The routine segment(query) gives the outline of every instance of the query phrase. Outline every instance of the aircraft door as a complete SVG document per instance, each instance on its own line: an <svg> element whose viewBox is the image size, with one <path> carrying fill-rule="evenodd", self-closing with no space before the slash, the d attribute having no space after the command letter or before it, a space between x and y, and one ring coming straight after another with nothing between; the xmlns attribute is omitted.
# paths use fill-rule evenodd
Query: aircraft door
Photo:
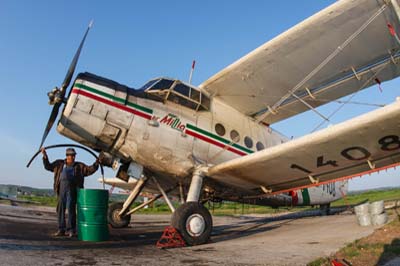
<svg viewBox="0 0 400 266"><path fill-rule="evenodd" d="M184 158L190 158L193 153L193 137L185 133L186 128L187 124L195 124L196 120L196 115L195 111L188 109L180 109L179 114L180 121L177 125L179 133L178 135L177 133L177 144L176 146L181 157Z"/></svg>
<svg viewBox="0 0 400 266"><path fill-rule="evenodd" d="M135 114L132 124L127 134L125 143L122 145L121 150L129 158L138 162L146 160L148 164L153 163L153 161L148 161L148 158L153 158L155 154L159 151L160 145L160 137L162 133L162 126L159 122L160 117L164 114L164 105L161 103L131 96L129 98L129 102L137 106L141 114ZM151 118L150 120L143 115L146 115Z"/></svg>
<svg viewBox="0 0 400 266"><path fill-rule="evenodd" d="M194 138L193 141L193 155L196 161L201 162L201 163L208 162L208 156L210 145L209 143L203 140L198 138ZM207 112L201 113L199 112L197 117L196 126L198 128L203 130L210 131L212 126L212 116L211 112Z"/></svg>

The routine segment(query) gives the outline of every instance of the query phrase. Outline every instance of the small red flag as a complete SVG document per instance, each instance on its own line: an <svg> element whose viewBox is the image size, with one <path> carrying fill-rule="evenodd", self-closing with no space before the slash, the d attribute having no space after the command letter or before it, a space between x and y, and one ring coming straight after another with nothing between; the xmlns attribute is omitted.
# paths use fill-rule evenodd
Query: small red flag
<svg viewBox="0 0 400 266"><path fill-rule="evenodd" d="M389 23L387 23L387 25L389 29L390 34L393 36L397 35L396 34L394 27Z"/></svg>
<svg viewBox="0 0 400 266"><path fill-rule="evenodd" d="M378 85L378 89L379 87L380 92L382 92L381 83L381 81L377 78L375 78L375 81Z"/></svg>

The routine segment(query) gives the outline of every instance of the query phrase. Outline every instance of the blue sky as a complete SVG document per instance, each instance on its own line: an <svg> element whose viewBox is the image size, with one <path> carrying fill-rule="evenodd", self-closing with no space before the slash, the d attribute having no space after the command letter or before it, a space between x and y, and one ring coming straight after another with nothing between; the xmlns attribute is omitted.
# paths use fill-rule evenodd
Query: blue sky
<svg viewBox="0 0 400 266"><path fill-rule="evenodd" d="M94 18L94 24L83 50L76 72L88 71L137 88L153 77L166 76L187 80L192 60L196 59L196 68L192 83L198 84L260 45L335 1L297 1L295 5L291 2L283 1L117 1L21 1L1 0L0 5L0 88L2 95L0 99L0 134L1 146L0 183L6 183L44 187L52 187L52 174L43 170L40 160L36 160L30 169L25 169L26 162L37 149L51 110L46 93L55 86L60 86L72 58L89 21ZM297 137L308 133L320 122L320 118L309 112L295 119L290 119L275 125L276 129L289 136ZM399 95L400 79L383 84L383 94L375 87L356 96L354 100L378 103L390 103ZM399 171L392 171L363 178L358 178L351 182L351 189L360 189L384 186L400 185ZM373 109L369 107L347 106L332 119L333 124ZM46 144L72 143L53 130L47 139ZM99 173L87 179L86 187L99 187L97 180ZM48 152L51 159L63 157L65 150L53 150ZM81 151L78 158L89 164L93 159ZM320 109L325 114L329 114L337 105L331 104ZM112 171L107 171L108 176L112 175Z"/></svg>

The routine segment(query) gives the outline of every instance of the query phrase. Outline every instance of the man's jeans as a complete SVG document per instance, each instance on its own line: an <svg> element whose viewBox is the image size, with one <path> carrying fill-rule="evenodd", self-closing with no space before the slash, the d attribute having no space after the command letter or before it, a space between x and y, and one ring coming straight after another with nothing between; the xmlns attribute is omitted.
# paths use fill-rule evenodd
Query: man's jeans
<svg viewBox="0 0 400 266"><path fill-rule="evenodd" d="M57 212L58 218L58 222L59 230L63 232L71 232L75 233L76 231L76 197L73 197L72 193L69 191L65 191L67 192L62 191L59 196L58 199ZM68 210L67 225L65 222L65 211Z"/></svg>

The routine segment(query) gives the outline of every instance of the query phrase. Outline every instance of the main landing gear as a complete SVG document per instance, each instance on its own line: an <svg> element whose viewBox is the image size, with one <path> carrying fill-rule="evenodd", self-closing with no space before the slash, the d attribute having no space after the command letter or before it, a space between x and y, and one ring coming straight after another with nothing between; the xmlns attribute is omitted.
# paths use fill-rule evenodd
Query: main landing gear
<svg viewBox="0 0 400 266"><path fill-rule="evenodd" d="M185 241L189 245L198 245L203 244L207 242L211 234L212 228L212 219L210 214L208 210L201 204L197 202L187 202L183 204L173 213L171 221L171 225L179 231Z"/></svg>
<svg viewBox="0 0 400 266"><path fill-rule="evenodd" d="M138 210L164 196L164 198L172 212L171 225L177 230L188 245L200 245L208 242L212 229L212 218L210 212L199 202L202 189L203 179L205 175L202 169L199 169L194 172L187 197L186 202L180 205L176 210L166 195L177 187L175 186L165 191L162 188L155 178L151 178L161 193L153 198L130 210L129 209L132 204L139 194L147 182L147 178L143 176L139 179L131 193L124 203L114 203L109 206L108 217L110 225L115 228L120 228L127 227L129 224L131 219L130 215Z"/></svg>
<svg viewBox="0 0 400 266"><path fill-rule="evenodd" d="M199 202L204 175L203 171L200 169L194 172L188 194L186 203L184 203L176 209L172 216L171 225L179 231L185 241L189 245L198 245L206 243L209 239L212 229L212 218L210 212Z"/></svg>

